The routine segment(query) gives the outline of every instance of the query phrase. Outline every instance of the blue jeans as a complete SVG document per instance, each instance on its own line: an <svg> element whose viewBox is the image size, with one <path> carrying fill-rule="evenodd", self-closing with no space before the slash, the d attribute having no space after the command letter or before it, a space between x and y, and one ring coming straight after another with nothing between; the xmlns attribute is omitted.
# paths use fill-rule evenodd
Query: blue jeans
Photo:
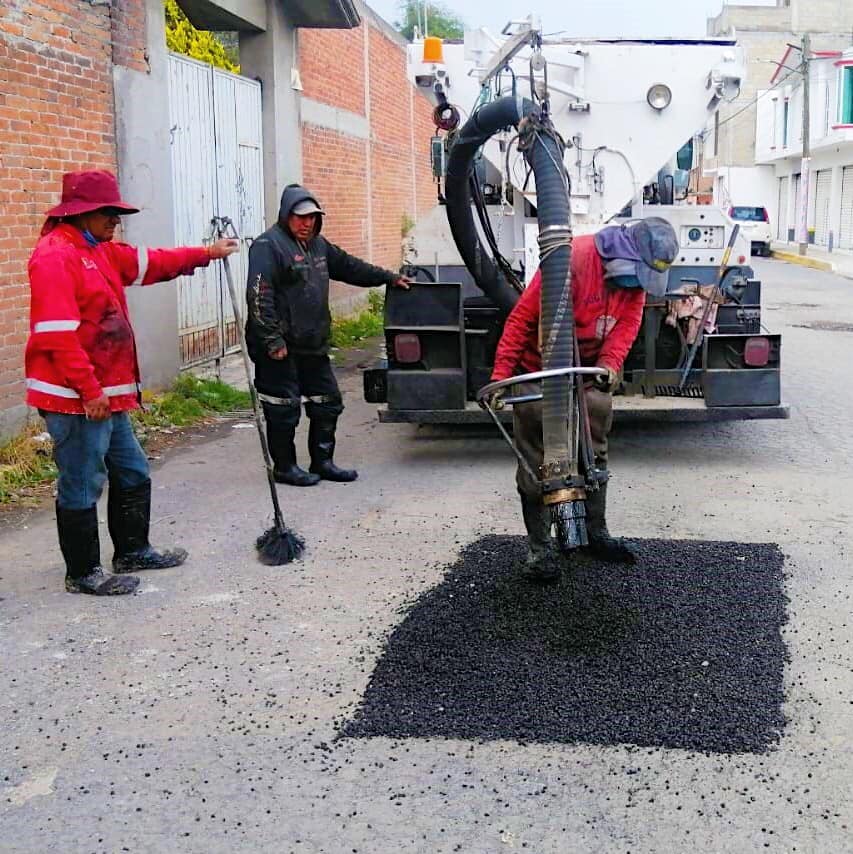
<svg viewBox="0 0 853 854"><path fill-rule="evenodd" d="M104 421L89 420L83 415L65 414L41 411L54 444L54 459L59 471L57 504L64 509L76 510L88 509L97 503L108 477L122 488L130 489L140 485L149 479L149 465L145 454L135 436L127 412L116 413Z"/></svg>

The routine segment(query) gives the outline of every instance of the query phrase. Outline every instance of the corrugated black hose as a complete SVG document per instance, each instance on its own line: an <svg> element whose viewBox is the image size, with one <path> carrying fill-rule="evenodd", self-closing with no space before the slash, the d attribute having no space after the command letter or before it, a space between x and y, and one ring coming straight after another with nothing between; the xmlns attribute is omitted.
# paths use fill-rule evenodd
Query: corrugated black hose
<svg viewBox="0 0 853 854"><path fill-rule="evenodd" d="M474 158L479 150L496 132L511 126L517 126L523 117L537 112L538 108L530 100L512 96L498 99L479 108L459 131L450 150L446 171L445 192L447 215L454 239L463 261L479 287L504 314L509 314L520 295L496 266L481 240L475 222L469 180L474 167Z"/></svg>
<svg viewBox="0 0 853 854"><path fill-rule="evenodd" d="M540 270L542 278L540 326L543 371L574 367L574 323L571 283L571 256L570 189L569 178L563 164L565 145L551 126L532 119L521 129L519 145L535 174L540 248ZM578 424L573 381L567 375L543 380L543 441L544 451L542 471L543 489L546 494L584 486L577 464ZM586 545L585 506L579 491L572 498L551 505L562 548L568 549Z"/></svg>
<svg viewBox="0 0 853 854"><path fill-rule="evenodd" d="M523 150L536 179L542 285L541 320L544 370L574 367L574 321L571 297L570 267L571 259L570 192L568 175L563 165L564 144L548 120L540 120L540 109L532 101L515 96L498 99L478 109L461 128L451 148L446 172L445 191L448 219L456 245L477 286L507 315L518 301L518 294L495 264L481 241L475 222L469 181L477 152L492 135L506 127L523 125L519 132L519 150ZM542 471L543 489L548 494L584 485L577 466L577 415L575 410L573 383L567 376L543 381L543 426L544 462ZM584 501L578 497L552 505L562 547L566 549L586 544Z"/></svg>

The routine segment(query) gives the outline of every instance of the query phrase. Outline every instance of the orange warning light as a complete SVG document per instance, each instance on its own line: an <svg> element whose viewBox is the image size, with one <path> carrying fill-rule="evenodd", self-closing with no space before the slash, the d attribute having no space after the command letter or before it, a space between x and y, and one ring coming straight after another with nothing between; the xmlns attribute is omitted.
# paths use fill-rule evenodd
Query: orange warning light
<svg viewBox="0 0 853 854"><path fill-rule="evenodd" d="M424 63L443 63L443 43L440 37L429 36L424 39L423 58Z"/></svg>

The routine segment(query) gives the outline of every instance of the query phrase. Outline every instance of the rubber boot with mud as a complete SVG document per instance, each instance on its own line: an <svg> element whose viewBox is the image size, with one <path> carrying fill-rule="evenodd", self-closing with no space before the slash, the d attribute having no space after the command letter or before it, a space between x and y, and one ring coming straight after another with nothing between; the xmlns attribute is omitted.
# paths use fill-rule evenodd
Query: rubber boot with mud
<svg viewBox="0 0 853 854"><path fill-rule="evenodd" d="M267 435L270 452L274 462L274 478L276 482L293 486L304 487L316 485L320 480L319 476L308 472L298 466L295 445L295 426L287 425L280 425L270 426L268 421Z"/></svg>
<svg viewBox="0 0 853 854"><path fill-rule="evenodd" d="M184 563L188 555L187 551L181 548L159 552L150 545L149 538L151 495L151 481L147 480L134 488L122 488L112 481L109 486L108 505L108 527L115 549L113 564L114 572L122 574L137 571L163 569L177 567Z"/></svg>
<svg viewBox="0 0 853 854"><path fill-rule="evenodd" d="M310 472L317 475L322 479L335 482L350 482L356 480L358 475L356 470L339 468L333 461L335 446L335 436L337 419L329 419L313 417L310 421L308 444L311 459Z"/></svg>
<svg viewBox="0 0 853 854"><path fill-rule="evenodd" d="M106 572L100 564L100 549L96 506L81 510L62 509L57 503L56 516L60 549L66 564L65 588L68 592L102 596L113 595L126 595L134 592L139 584L139 579L132 576L117 576Z"/></svg>
<svg viewBox="0 0 853 854"><path fill-rule="evenodd" d="M603 482L598 490L589 492L586 501L586 520L589 543L588 550L595 557L608 562L631 564L636 563L636 557L623 540L611 536L608 530L606 520L607 482Z"/></svg>
<svg viewBox="0 0 853 854"><path fill-rule="evenodd" d="M540 500L521 495L523 517L528 537L528 547L525 562L521 571L522 577L530 581L540 583L553 583L559 580L560 574L559 563L553 559L551 544L551 528L552 524L550 511Z"/></svg>

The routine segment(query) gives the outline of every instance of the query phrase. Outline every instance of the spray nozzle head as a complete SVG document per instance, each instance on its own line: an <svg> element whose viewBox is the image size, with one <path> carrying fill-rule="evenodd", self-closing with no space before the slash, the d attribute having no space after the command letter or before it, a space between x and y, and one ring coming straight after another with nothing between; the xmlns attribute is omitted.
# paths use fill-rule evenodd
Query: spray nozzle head
<svg viewBox="0 0 853 854"><path fill-rule="evenodd" d="M564 552L569 552L581 547L588 545L588 539L586 525L585 502L581 500L573 500L551 505L551 510L560 550Z"/></svg>

